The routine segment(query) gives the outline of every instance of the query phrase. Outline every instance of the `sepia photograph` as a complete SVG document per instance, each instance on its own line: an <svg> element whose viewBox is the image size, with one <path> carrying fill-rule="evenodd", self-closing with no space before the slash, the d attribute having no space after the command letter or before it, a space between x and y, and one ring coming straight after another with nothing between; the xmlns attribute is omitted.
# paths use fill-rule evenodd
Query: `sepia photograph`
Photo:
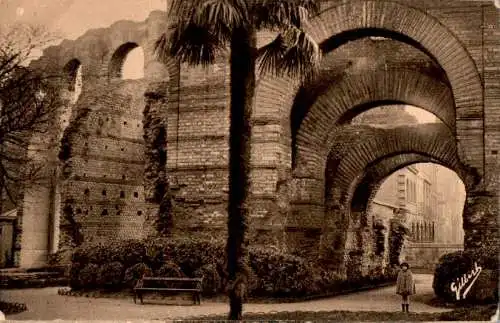
<svg viewBox="0 0 500 323"><path fill-rule="evenodd" d="M117 322L425 322L434 321L499 322L500 96L500 0L0 0L0 321Z"/></svg>

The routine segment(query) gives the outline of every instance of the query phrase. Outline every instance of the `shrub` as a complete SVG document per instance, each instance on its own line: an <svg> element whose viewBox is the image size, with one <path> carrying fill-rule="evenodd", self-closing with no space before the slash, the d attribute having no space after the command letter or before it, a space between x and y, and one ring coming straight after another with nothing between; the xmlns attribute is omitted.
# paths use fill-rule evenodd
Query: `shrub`
<svg viewBox="0 0 500 323"><path fill-rule="evenodd" d="M155 274L158 276L163 277L170 277L179 278L184 277L186 276L178 265L172 262L167 262L158 269Z"/></svg>
<svg viewBox="0 0 500 323"><path fill-rule="evenodd" d="M207 264L196 270L194 274L195 277L202 277L203 279L202 287L202 291L204 295L214 295L223 291L222 280L218 271L217 270L216 265L212 264Z"/></svg>
<svg viewBox="0 0 500 323"><path fill-rule="evenodd" d="M295 256L274 251L270 251L257 248L253 248L250 253L250 265L254 272L259 279L257 286L250 294L257 295L265 295L277 297L284 296L303 296L310 289L314 282L312 275L313 269L306 259Z"/></svg>
<svg viewBox="0 0 500 323"><path fill-rule="evenodd" d="M99 266L96 264L91 263L86 265L79 271L78 278L78 283L81 288L86 289L91 289L96 287L97 285L97 281L99 270Z"/></svg>
<svg viewBox="0 0 500 323"><path fill-rule="evenodd" d="M122 242L117 243L114 247L115 252L121 255L120 260L126 267L134 265L139 263L143 263L146 259L146 247L144 243L140 241L134 240L129 240Z"/></svg>
<svg viewBox="0 0 500 323"><path fill-rule="evenodd" d="M71 265L69 272L69 283L71 288L76 290L81 288L84 287L80 285L79 274L80 271L83 267L82 263L74 262Z"/></svg>
<svg viewBox="0 0 500 323"><path fill-rule="evenodd" d="M71 250L67 249L63 249L51 254L48 257L48 259L47 264L52 267L55 267L67 265L71 263Z"/></svg>
<svg viewBox="0 0 500 323"><path fill-rule="evenodd" d="M182 270L187 276L192 277L194 276L194 272L205 264L214 263L223 263L225 258L225 246L221 243L198 239L176 239L165 242L163 250L165 258L175 262L180 266Z"/></svg>
<svg viewBox="0 0 500 323"><path fill-rule="evenodd" d="M137 241L114 242L107 246L99 245L87 245L77 248L73 254L70 278L70 286L75 289L95 287L108 289L128 286L132 288L144 273L167 277L204 277L203 292L206 296L224 292L228 283L225 258L225 246L222 242L197 239L184 239L156 239L143 242ZM379 270L365 277L352 277L348 280L333 272L319 268L304 258L273 250L252 246L249 250L249 262L247 287L248 295L255 297L287 297L292 298L334 292L370 284L384 282L392 278L390 270L382 275ZM89 265L98 266L98 270L94 270L98 278L90 275ZM84 276L83 281L80 276Z"/></svg>
<svg viewBox="0 0 500 323"><path fill-rule="evenodd" d="M100 286L111 289L118 289L122 285L124 273L124 266L119 262L115 261L107 264L102 265L99 272L97 283Z"/></svg>
<svg viewBox="0 0 500 323"><path fill-rule="evenodd" d="M152 271L149 266L148 266L144 263L139 263L130 267L125 271L124 280L125 284L131 288L132 288L136 285L137 281L143 277L143 275L150 276L152 273Z"/></svg>
<svg viewBox="0 0 500 323"><path fill-rule="evenodd" d="M482 271L479 275L478 279L467 296L466 301L473 303L478 301L493 300L497 301L498 297L497 287L498 273L498 268L490 268L496 264L496 260L491 258L494 256L487 250L477 250L473 251L460 251L447 254L441 257L434 273L433 288L436 296L450 302L462 302L465 300L457 300L456 293L451 290L451 284L464 275L470 272L474 267L475 261L482 267ZM474 289L481 289L480 293L475 293Z"/></svg>

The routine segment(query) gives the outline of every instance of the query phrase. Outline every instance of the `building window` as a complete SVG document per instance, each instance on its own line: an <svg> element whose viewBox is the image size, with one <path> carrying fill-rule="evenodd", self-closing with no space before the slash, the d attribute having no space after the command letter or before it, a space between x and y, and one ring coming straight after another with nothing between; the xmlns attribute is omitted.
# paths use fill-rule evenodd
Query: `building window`
<svg viewBox="0 0 500 323"><path fill-rule="evenodd" d="M142 211L140 209L138 212L137 210L137 215L140 216L142 215Z"/></svg>
<svg viewBox="0 0 500 323"><path fill-rule="evenodd" d="M104 209L101 214L103 216L107 216L108 214L108 213L107 209Z"/></svg>
<svg viewBox="0 0 500 323"><path fill-rule="evenodd" d="M425 181L424 184L423 191L424 197L423 195L424 203L425 207L430 207L432 203L431 202L431 186L429 182Z"/></svg>
<svg viewBox="0 0 500 323"><path fill-rule="evenodd" d="M407 201L411 203L415 203L416 201L416 183L413 181L409 179L406 179L406 189Z"/></svg>
<svg viewBox="0 0 500 323"><path fill-rule="evenodd" d="M102 193L103 196L106 196L107 194L106 190L103 190Z"/></svg>
<svg viewBox="0 0 500 323"><path fill-rule="evenodd" d="M85 196L89 196L90 191L89 191L88 187L86 190L85 188L84 194Z"/></svg>
<svg viewBox="0 0 500 323"><path fill-rule="evenodd" d="M120 198L125 198L125 192L124 191L120 191Z"/></svg>
<svg viewBox="0 0 500 323"><path fill-rule="evenodd" d="M138 198L138 192L134 192L134 197L137 198Z"/></svg>

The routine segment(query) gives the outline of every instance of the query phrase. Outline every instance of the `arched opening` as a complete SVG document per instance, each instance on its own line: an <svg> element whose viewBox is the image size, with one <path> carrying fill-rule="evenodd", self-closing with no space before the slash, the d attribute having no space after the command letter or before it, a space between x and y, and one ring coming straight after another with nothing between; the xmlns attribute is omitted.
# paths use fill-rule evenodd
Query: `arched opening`
<svg viewBox="0 0 500 323"><path fill-rule="evenodd" d="M445 73L435 61L417 48L405 42L387 38L383 41L373 41L369 38L363 37L346 43L334 51L327 54L322 62L324 66L315 80L303 85L298 91L293 104L290 117L290 127L292 138L292 164L294 168L301 163L300 147L314 147L319 151L328 147L323 147L329 134L335 131L336 126L346 124L360 114L378 106L411 105L425 110L434 115L456 134L456 109L452 89Z"/></svg>
<svg viewBox="0 0 500 323"><path fill-rule="evenodd" d="M133 42L129 42L122 45L116 50L111 59L109 66L108 74L110 78L133 79L140 79L144 77L144 53L142 48L136 43Z"/></svg>
<svg viewBox="0 0 500 323"><path fill-rule="evenodd" d="M370 195L364 216L373 223L367 223L370 230L375 227L374 220L378 225L382 224L386 229L384 236L384 252L380 253L377 262L373 265L384 266L391 262L391 252L395 252L390 245L391 223L398 222L406 228L407 232L404 243L404 247L396 257L401 262L408 262L412 268L420 272L432 273L439 259L443 254L462 249L464 244L463 212L466 195L466 188L460 177L455 171L436 163L423 163L419 162L403 167L394 167L397 169L376 184L377 189ZM370 249L369 243L364 246L365 251ZM359 198L355 196L353 202L359 202ZM372 232L376 236L376 229ZM399 211L398 217L394 215Z"/></svg>
<svg viewBox="0 0 500 323"><path fill-rule="evenodd" d="M362 113L351 119L351 124L361 124L368 125L372 127L393 128L400 126L410 126L418 124L431 123L440 123L441 121L433 114L421 108L410 105L406 105L402 104L398 105L384 105L373 108Z"/></svg>
<svg viewBox="0 0 500 323"><path fill-rule="evenodd" d="M75 103L81 93L82 83L83 83L82 76L82 66L81 62L77 59L72 59L67 63L63 69L64 77L65 75L65 81L67 86L67 90L74 94L72 103Z"/></svg>
<svg viewBox="0 0 500 323"><path fill-rule="evenodd" d="M335 132L329 140L331 147L324 170L324 223L322 239L322 253L332 261L332 268L346 273L353 272L354 268L362 273L366 274L372 270L368 265L371 261L361 261L361 257L366 257L364 250L368 232L373 229L373 241L378 241L373 250L378 254L383 254L382 234L390 229L388 225L368 212L367 202L377 190L381 181L394 171L396 166L402 168L420 162L431 162L437 165L443 165L457 172L462 178L466 178L466 171L459 160L454 136L447 127L432 114L422 109L403 105L393 105L374 108L353 118L350 125L336 127ZM413 203L417 203L420 192L416 184L406 179L399 178L406 190L405 198ZM433 221L427 223L415 223L418 232L426 239L431 239L430 228ZM396 201L391 211L395 216L403 211ZM321 178L321 174L314 172L313 177ZM382 268L388 264L375 264ZM365 263L362 267L358 263Z"/></svg>

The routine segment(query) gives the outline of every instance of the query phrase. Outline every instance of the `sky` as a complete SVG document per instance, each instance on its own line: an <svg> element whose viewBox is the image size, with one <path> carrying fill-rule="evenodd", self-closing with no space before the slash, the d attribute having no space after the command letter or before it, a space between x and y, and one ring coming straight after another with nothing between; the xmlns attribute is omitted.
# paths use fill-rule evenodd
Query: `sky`
<svg viewBox="0 0 500 323"><path fill-rule="evenodd" d="M156 10L165 10L167 0L0 0L0 21L4 24L19 21L45 25L53 32L59 32L63 38L74 39L84 34L86 30L93 28L107 27L116 21L125 19L139 21L145 20L151 11Z"/></svg>
<svg viewBox="0 0 500 323"><path fill-rule="evenodd" d="M165 10L167 0L0 0L0 22L5 25L16 21L44 25L51 31L66 39L75 39L84 34L88 29L106 27L119 20L129 20L144 21L152 10ZM129 64L124 65L124 74L129 74L131 79L141 77L143 58L141 51L131 52L127 60ZM408 108L407 111L414 115L421 122L435 122L436 118L432 114L417 108Z"/></svg>

